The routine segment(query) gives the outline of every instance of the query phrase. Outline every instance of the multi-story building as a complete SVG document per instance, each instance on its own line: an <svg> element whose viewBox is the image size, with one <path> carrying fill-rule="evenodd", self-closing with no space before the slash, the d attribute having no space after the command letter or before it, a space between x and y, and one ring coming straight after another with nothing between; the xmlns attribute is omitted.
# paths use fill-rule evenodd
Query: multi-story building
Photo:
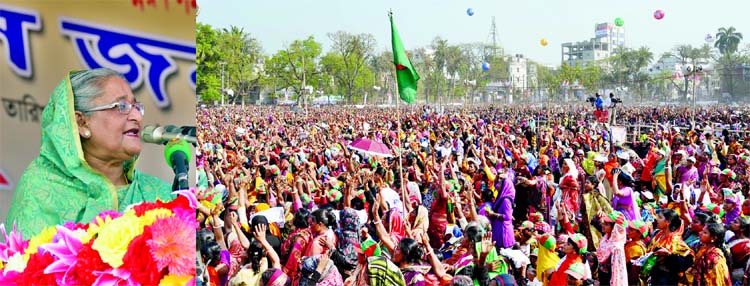
<svg viewBox="0 0 750 286"><path fill-rule="evenodd" d="M624 47L626 43L625 40L625 32L623 27L618 27L611 23L601 23L595 25L595 36L591 39L572 43L574 42L563 43L561 48L562 54L562 62L572 66L578 65L585 66L595 61L607 58L615 51L617 47Z"/></svg>

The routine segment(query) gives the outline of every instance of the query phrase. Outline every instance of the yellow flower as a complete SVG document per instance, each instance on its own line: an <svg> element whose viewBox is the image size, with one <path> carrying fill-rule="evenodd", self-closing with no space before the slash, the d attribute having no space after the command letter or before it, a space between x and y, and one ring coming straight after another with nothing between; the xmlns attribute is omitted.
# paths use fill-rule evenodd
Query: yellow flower
<svg viewBox="0 0 750 286"><path fill-rule="evenodd" d="M110 215L106 215L106 217L104 218L98 216L96 217L94 222L90 223L85 235L77 237L81 240L81 242L84 244L88 243L92 237L93 238L96 234L98 234L102 227L107 224L113 220Z"/></svg>
<svg viewBox="0 0 750 286"><path fill-rule="evenodd" d="M24 262L23 255L19 252L17 253L16 253L8 259L7 264L3 271L4 271L3 274L7 276L7 272L11 271L15 271L20 273L23 272L27 264L25 260Z"/></svg>
<svg viewBox="0 0 750 286"><path fill-rule="evenodd" d="M159 285L167 285L171 286L178 285L185 285L194 277L192 276L181 276L171 275L167 275L160 281Z"/></svg>
<svg viewBox="0 0 750 286"><path fill-rule="evenodd" d="M99 234L92 246L93 249L98 251L103 262L107 263L111 266L117 268L123 264L123 258L127 251L129 243L137 236L143 232L143 226L138 218L132 213L125 212L125 215L115 219L101 227Z"/></svg>
<svg viewBox="0 0 750 286"><path fill-rule="evenodd" d="M30 255L34 254L38 252L38 247L44 244L50 243L57 232L56 227L52 226L45 228L37 235L31 238L27 247L24 252L24 261L28 262Z"/></svg>
<svg viewBox="0 0 750 286"><path fill-rule="evenodd" d="M162 208L158 208L151 210L147 211L140 217L141 223L143 226L147 226L151 225L159 218L165 218L173 216L174 214L171 210Z"/></svg>

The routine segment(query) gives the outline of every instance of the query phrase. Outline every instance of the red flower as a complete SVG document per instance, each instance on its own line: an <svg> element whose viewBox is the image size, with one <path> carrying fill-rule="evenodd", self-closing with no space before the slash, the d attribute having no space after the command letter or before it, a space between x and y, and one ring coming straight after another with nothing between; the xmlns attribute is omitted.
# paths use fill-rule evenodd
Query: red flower
<svg viewBox="0 0 750 286"><path fill-rule="evenodd" d="M93 273L96 271L103 271L111 268L108 264L104 263L96 250L92 249L93 240L88 243L83 245L78 253L75 265L71 271L73 277L72 281L76 281L83 285L92 285L96 280L98 276Z"/></svg>
<svg viewBox="0 0 750 286"><path fill-rule="evenodd" d="M186 197L182 195L178 195L175 199L165 205L165 208L172 210L176 208L189 209L191 209L190 204L190 202L187 197Z"/></svg>
<svg viewBox="0 0 750 286"><path fill-rule="evenodd" d="M145 227L144 232L140 235L134 238L130 243L127 251L123 259L123 263L122 267L131 273L132 279L143 285L157 285L161 279L167 272L166 268L160 271L150 252L149 248L146 242L152 239L152 234L151 227Z"/></svg>
<svg viewBox="0 0 750 286"><path fill-rule="evenodd" d="M141 216L147 211L159 208L167 208L163 202L159 201L155 202L145 202L134 206L133 208L134 212L135 210L136 216Z"/></svg>
<svg viewBox="0 0 750 286"><path fill-rule="evenodd" d="M44 252L43 254L39 253L32 254L29 258L27 265L23 273L15 280L18 285L56 285L55 274L44 274L44 269L52 263L54 262L54 257L48 252Z"/></svg>

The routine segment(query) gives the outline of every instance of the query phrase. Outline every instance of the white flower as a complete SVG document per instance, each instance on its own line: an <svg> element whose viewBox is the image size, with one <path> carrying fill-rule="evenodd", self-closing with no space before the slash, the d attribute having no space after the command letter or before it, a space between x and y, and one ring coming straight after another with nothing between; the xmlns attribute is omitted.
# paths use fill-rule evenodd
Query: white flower
<svg viewBox="0 0 750 286"><path fill-rule="evenodd" d="M8 271L15 271L21 273L25 270L27 264L25 260L24 261L23 256L19 251L9 258L3 272L4 275L7 275Z"/></svg>

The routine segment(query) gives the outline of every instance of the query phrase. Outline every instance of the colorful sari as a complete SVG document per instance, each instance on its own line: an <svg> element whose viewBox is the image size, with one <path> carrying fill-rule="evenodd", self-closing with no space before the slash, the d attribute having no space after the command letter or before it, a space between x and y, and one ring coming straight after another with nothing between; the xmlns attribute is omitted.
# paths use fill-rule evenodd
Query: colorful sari
<svg viewBox="0 0 750 286"><path fill-rule="evenodd" d="M427 209L420 204L416 209L417 213L414 222L412 223L413 227L411 231L412 235L413 235L415 240L419 242L422 241L422 236L426 236L429 229L429 217Z"/></svg>
<svg viewBox="0 0 750 286"><path fill-rule="evenodd" d="M699 286L727 286L731 285L729 269L728 270L726 259L721 249L711 246L703 246L696 254L696 259L691 271L694 280L692 285Z"/></svg>
<svg viewBox="0 0 750 286"><path fill-rule="evenodd" d="M367 268L367 275L369 279L369 286L405 286L406 284L402 272L395 264L385 257L379 256L368 257Z"/></svg>
<svg viewBox="0 0 750 286"><path fill-rule="evenodd" d="M734 268L731 275L732 281L742 281L744 277L745 271L745 267L747 263L750 256L750 239L746 238L741 238L737 239L735 235L728 243L727 246L729 249L732 257L732 261Z"/></svg>
<svg viewBox="0 0 750 286"><path fill-rule="evenodd" d="M642 239L637 241L630 241L626 243L624 248L625 252L626 259L628 267L628 285L641 285L640 276L636 266L633 265L631 261L638 258L642 257L646 252L646 246Z"/></svg>
<svg viewBox="0 0 750 286"><path fill-rule="evenodd" d="M312 235L308 227L303 229L295 229L282 244L282 257L288 257L283 269L288 276L293 278L296 277L297 271L305 250L306 250L308 244L312 243Z"/></svg>
<svg viewBox="0 0 750 286"><path fill-rule="evenodd" d="M676 231L666 235L664 231L658 231L651 241L649 248L649 252L655 252L660 247L665 249L671 253L668 257L669 263L658 263L653 269L650 274L653 283L659 285L676 285L686 269L692 265L693 252L689 247L682 239L681 235L683 231L682 227Z"/></svg>
<svg viewBox="0 0 750 286"><path fill-rule="evenodd" d="M580 200L579 199L579 185L577 179L577 175L575 169L572 169L560 179L559 187L562 192L562 199L564 208L576 214L578 213Z"/></svg>
<svg viewBox="0 0 750 286"><path fill-rule="evenodd" d="M667 187L666 174L665 169L667 160L665 156L665 158L657 163L652 172L653 178L652 187L657 195L665 194Z"/></svg>
<svg viewBox="0 0 750 286"><path fill-rule="evenodd" d="M229 249L231 260L228 276L231 277L241 269L242 265L241 257L246 250L241 244L238 239L234 238L229 240L231 240L229 244Z"/></svg>
<svg viewBox="0 0 750 286"><path fill-rule="evenodd" d="M592 221L595 215L600 212L609 213L613 211L611 204L604 195L596 190L583 194L583 199L586 216L584 216L585 223L582 222L584 233L590 240L590 244L597 248L601 239L602 235L599 231L592 227L590 227Z"/></svg>
<svg viewBox="0 0 750 286"><path fill-rule="evenodd" d="M406 236L406 234L402 214L396 209L392 207L389 211L389 222L388 226L389 228L389 233L394 242L397 243Z"/></svg>
<svg viewBox="0 0 750 286"><path fill-rule="evenodd" d="M309 242L303 256L305 257L318 255L324 253L325 251L324 247L317 243L319 238L324 237L329 243L333 245L337 245L337 241L334 231L329 229L313 237L310 244Z"/></svg>
<svg viewBox="0 0 750 286"><path fill-rule="evenodd" d="M502 215L502 218L490 218L492 225L492 234L493 240L500 246L506 248L512 247L515 243L513 223L512 224L513 214L513 203L516 194L514 185L515 175L514 171L509 170L505 179L502 185L502 189L500 194L495 201L492 208L494 212Z"/></svg>
<svg viewBox="0 0 750 286"><path fill-rule="evenodd" d="M620 224L615 224L611 234L603 237L596 252L596 254L600 264L604 264L609 266L611 277L611 281L601 281L604 282L609 282L609 285L620 286L628 286L628 281L626 259L624 248L626 240L626 229Z"/></svg>
<svg viewBox="0 0 750 286"><path fill-rule="evenodd" d="M42 114L41 131L41 146L38 155L24 171L18 183L7 217L6 226L16 225L26 240L41 232L46 227L62 224L66 222L88 223L103 211L110 210L122 212L130 205L142 202L153 202L159 200L166 202L174 199L170 185L156 177L142 173L135 169L138 156L122 163L123 172L129 184L121 187L115 185L100 173L94 170L84 158L74 107L74 97L70 80L71 73L62 80L54 90Z"/></svg>
<svg viewBox="0 0 750 286"><path fill-rule="evenodd" d="M567 285L567 274L565 273L569 268L573 264L582 262L582 257L577 254L568 254L557 264L555 272L551 276L548 285L554 285L552 286L563 285Z"/></svg>
<svg viewBox="0 0 750 286"><path fill-rule="evenodd" d="M351 267L346 269L353 269L357 264L357 254L354 248L355 244L359 243L359 217L354 209L350 208L346 208L340 211L340 230L338 234L338 241L337 248L341 253L347 265ZM344 269L340 269L345 273Z"/></svg>
<svg viewBox="0 0 750 286"><path fill-rule="evenodd" d="M343 279L338 270L334 265L334 261L329 260L327 266L326 264L320 276L320 280L314 285L318 286L340 286L344 284ZM300 274L292 285L306 285L306 281L310 274L315 272L319 262L319 254L314 256L306 257L302 260L300 267Z"/></svg>
<svg viewBox="0 0 750 286"><path fill-rule="evenodd" d="M542 274L549 269L552 269L559 263L560 259L558 255L555 252L551 251L544 247L539 247L537 261L536 269L537 273L537 277L541 278L540 281L546 285L547 281L547 277Z"/></svg>

